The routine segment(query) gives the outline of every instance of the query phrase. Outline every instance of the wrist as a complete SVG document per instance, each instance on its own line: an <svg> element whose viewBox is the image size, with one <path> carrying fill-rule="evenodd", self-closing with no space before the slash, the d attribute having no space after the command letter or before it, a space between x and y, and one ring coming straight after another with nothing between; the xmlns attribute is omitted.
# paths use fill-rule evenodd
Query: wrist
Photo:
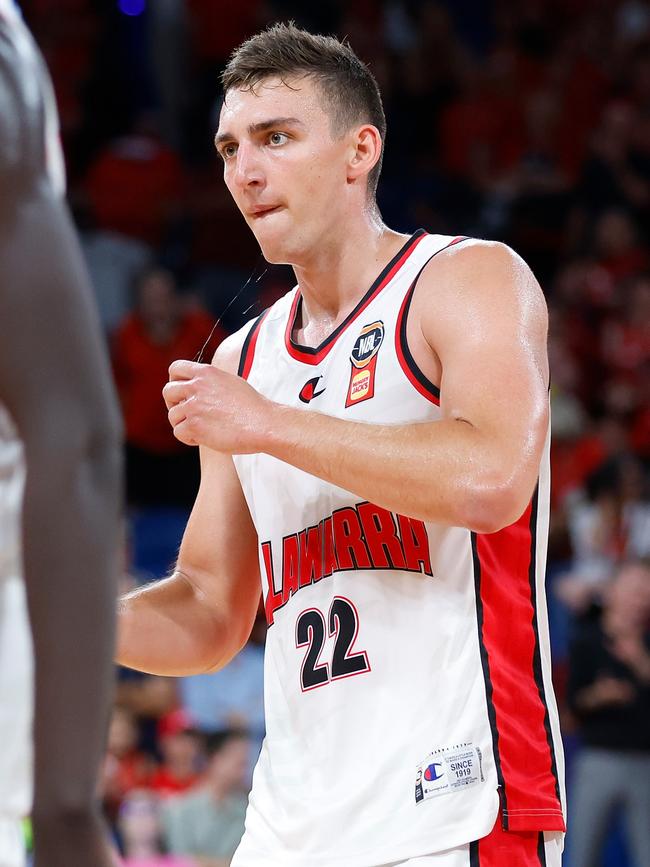
<svg viewBox="0 0 650 867"><path fill-rule="evenodd" d="M262 419L257 431L257 442L254 451L258 453L264 453L278 457L278 452L286 439L286 433L291 424L292 408L267 399Z"/></svg>

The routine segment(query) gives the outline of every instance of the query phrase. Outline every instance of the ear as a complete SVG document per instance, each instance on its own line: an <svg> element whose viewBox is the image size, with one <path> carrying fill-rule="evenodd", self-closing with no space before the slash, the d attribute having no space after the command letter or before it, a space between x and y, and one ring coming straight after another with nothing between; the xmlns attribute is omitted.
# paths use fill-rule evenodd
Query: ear
<svg viewBox="0 0 650 867"><path fill-rule="evenodd" d="M352 135L350 154L347 170L348 183L353 183L359 179L367 176L378 161L381 155L383 145L381 137L377 128L369 123L357 128Z"/></svg>

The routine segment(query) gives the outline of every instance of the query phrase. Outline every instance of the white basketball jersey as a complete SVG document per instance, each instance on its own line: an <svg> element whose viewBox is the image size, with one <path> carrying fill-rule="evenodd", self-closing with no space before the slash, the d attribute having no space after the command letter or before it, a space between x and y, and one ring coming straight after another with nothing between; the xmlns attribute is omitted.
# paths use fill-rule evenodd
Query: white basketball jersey
<svg viewBox="0 0 650 867"><path fill-rule="evenodd" d="M33 675L31 637L28 619L24 585L22 580L21 529L21 512L25 472L22 445L4 408L0 404L0 745L0 821L4 818L19 818L28 814L31 807L32 773L32 745Z"/></svg>
<svg viewBox="0 0 650 867"><path fill-rule="evenodd" d="M266 738L254 776L245 834L232 867L368 867L453 848L490 833L500 809L504 825L511 830L563 830L562 760L556 707L551 685L547 619L543 586L548 524L549 471L547 442L537 491L519 522L497 533L482 536L463 528L442 526L398 515L265 454L237 456L233 459L259 536L261 570L268 629L265 664ZM276 402L357 422L396 425L440 419L439 390L417 367L406 343L406 323L417 278L426 263L446 246L463 240L418 231L407 242L340 326L317 348L300 346L291 339L302 302L295 288L253 323L244 345L239 372L260 392Z"/></svg>

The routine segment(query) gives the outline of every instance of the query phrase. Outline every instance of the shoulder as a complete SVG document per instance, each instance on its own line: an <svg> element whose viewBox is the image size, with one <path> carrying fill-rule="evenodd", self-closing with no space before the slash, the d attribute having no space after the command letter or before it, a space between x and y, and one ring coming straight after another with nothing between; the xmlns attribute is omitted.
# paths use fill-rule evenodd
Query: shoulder
<svg viewBox="0 0 650 867"><path fill-rule="evenodd" d="M250 320L239 330L225 339L218 347L213 358L212 363L221 369L234 374L238 374L242 354L246 349L248 344L256 334L259 326L263 321L268 322L280 320L284 322L288 314L298 288L294 287L271 306L254 318Z"/></svg>
<svg viewBox="0 0 650 867"><path fill-rule="evenodd" d="M418 285L418 294L429 296L435 292L437 314L441 309L445 312L463 313L463 309L478 308L493 318L504 312L523 314L529 323L536 321L545 328L547 321L547 307L541 287L526 262L510 247L500 242L470 238L446 248L428 262L422 272Z"/></svg>
<svg viewBox="0 0 650 867"><path fill-rule="evenodd" d="M239 369L240 362L245 346L261 317L257 317L248 321L241 329L225 338L219 345L216 350L212 360L212 364L220 369L233 374L237 374Z"/></svg>

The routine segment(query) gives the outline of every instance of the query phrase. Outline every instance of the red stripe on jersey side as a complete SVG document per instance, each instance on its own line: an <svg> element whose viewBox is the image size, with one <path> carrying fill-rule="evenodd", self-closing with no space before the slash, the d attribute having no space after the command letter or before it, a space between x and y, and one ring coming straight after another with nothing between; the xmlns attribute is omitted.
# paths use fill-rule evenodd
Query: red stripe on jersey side
<svg viewBox="0 0 650 867"><path fill-rule="evenodd" d="M543 832L538 831L522 832L507 831L502 828L501 823L498 819L490 834L483 838L470 844L470 867L518 867L546 867L546 861Z"/></svg>
<svg viewBox="0 0 650 867"><path fill-rule="evenodd" d="M436 405L440 404L440 388L430 381L419 368L410 351L407 339L407 326L408 316L413 295L420 276L427 265L438 254L462 241L467 240L466 236L458 236L447 245L439 250L430 257L416 276L401 305L397 321L395 336L395 345L397 357L402 369L412 386L424 397Z"/></svg>
<svg viewBox="0 0 650 867"><path fill-rule="evenodd" d="M268 308L255 320L243 344L238 369L238 375L246 380L249 376L253 361L257 341L262 323L270 308Z"/></svg>
<svg viewBox="0 0 650 867"><path fill-rule="evenodd" d="M357 305L340 325L317 347L306 347L295 342L291 336L293 331L299 307L302 299L299 291L296 292L289 315L285 332L285 346L291 357L306 364L313 365L320 363L328 354L335 344L338 338L347 328L367 307L382 290L395 276L419 244L428 234L421 229L412 235L402 248L383 270Z"/></svg>
<svg viewBox="0 0 650 867"><path fill-rule="evenodd" d="M537 492L518 521L498 532L490 534L472 534L480 646L502 808L503 828L512 831L565 831L556 765L542 680L535 599Z"/></svg>

